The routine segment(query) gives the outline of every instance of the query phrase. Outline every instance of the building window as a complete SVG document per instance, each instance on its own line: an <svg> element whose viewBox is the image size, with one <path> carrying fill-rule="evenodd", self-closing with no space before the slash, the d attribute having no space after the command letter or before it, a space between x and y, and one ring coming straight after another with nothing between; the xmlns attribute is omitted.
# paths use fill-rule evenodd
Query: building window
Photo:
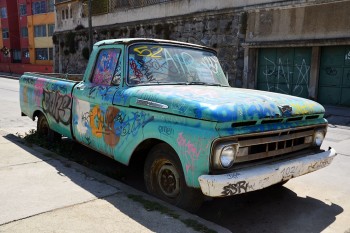
<svg viewBox="0 0 350 233"><path fill-rule="evenodd" d="M0 11L1 15L0 14L1 18L7 18L7 11L6 7L2 7L1 9L1 13Z"/></svg>
<svg viewBox="0 0 350 233"><path fill-rule="evenodd" d="M53 60L53 48L49 48L49 60Z"/></svg>
<svg viewBox="0 0 350 233"><path fill-rule="evenodd" d="M49 56L48 58L48 49L46 48L36 48L35 51L36 60L48 60Z"/></svg>
<svg viewBox="0 0 350 233"><path fill-rule="evenodd" d="M26 27L21 27L21 37L28 37L28 28Z"/></svg>
<svg viewBox="0 0 350 233"><path fill-rule="evenodd" d="M54 24L49 24L48 27L48 36L52 36L54 32L55 26Z"/></svg>
<svg viewBox="0 0 350 233"><path fill-rule="evenodd" d="M21 4L20 7L20 16L23 16L27 14L27 9L26 4Z"/></svg>
<svg viewBox="0 0 350 233"><path fill-rule="evenodd" d="M46 1L38 1L40 2L36 2L32 3L33 13L34 14L38 14L47 13L47 6Z"/></svg>
<svg viewBox="0 0 350 233"><path fill-rule="evenodd" d="M3 39L8 39L9 37L9 32L8 28L3 28L2 31L2 35Z"/></svg>
<svg viewBox="0 0 350 233"><path fill-rule="evenodd" d="M36 48L35 51L36 60L53 60L53 48Z"/></svg>
<svg viewBox="0 0 350 233"><path fill-rule="evenodd" d="M65 18L65 12L66 11L62 10L62 20L66 19Z"/></svg>
<svg viewBox="0 0 350 233"><path fill-rule="evenodd" d="M22 57L28 59L29 59L30 56L29 51L27 48L23 48L25 49L22 49Z"/></svg>
<svg viewBox="0 0 350 233"><path fill-rule="evenodd" d="M15 50L17 49L13 50L13 62L20 62L21 60L21 50Z"/></svg>
<svg viewBox="0 0 350 233"><path fill-rule="evenodd" d="M70 8L70 18L72 18L72 8Z"/></svg>
<svg viewBox="0 0 350 233"><path fill-rule="evenodd" d="M54 10L54 0L49 0L48 3L48 12L53 12Z"/></svg>
<svg viewBox="0 0 350 233"><path fill-rule="evenodd" d="M47 36L46 25L38 25L34 26L34 37L45 37Z"/></svg>

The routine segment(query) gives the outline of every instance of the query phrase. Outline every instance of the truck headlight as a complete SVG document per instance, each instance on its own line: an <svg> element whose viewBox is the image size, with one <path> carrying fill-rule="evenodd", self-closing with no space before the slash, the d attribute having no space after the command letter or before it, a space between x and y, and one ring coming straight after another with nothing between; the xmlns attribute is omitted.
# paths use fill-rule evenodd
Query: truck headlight
<svg viewBox="0 0 350 233"><path fill-rule="evenodd" d="M238 153L239 146L238 143L229 143L225 142L227 143L223 143L216 145L213 151L212 164L213 168L218 169L225 169L230 168L233 164L235 160Z"/></svg>
<svg viewBox="0 0 350 233"><path fill-rule="evenodd" d="M231 167L233 165L236 155L236 149L232 146L227 146L222 149L220 157L220 160L222 167L227 168Z"/></svg>
<svg viewBox="0 0 350 233"><path fill-rule="evenodd" d="M322 143L325 137L325 132L320 130L318 131L316 131L314 135L314 139L313 142L314 146L321 146Z"/></svg>

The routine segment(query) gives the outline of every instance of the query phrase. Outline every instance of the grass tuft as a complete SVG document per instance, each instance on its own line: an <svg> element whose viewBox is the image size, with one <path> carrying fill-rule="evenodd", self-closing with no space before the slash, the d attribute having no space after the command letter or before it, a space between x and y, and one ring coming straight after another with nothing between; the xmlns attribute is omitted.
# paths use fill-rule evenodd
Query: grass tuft
<svg viewBox="0 0 350 233"><path fill-rule="evenodd" d="M142 204L147 211L157 211L163 214L165 214L175 219L178 219L188 227L189 227L199 232L206 233L215 233L217 232L211 229L210 229L204 225L195 220L191 219L180 219L180 215L177 214L172 210L158 203L147 200L142 197L143 196L129 194L128 197L129 198L134 201L139 203Z"/></svg>
<svg viewBox="0 0 350 233"><path fill-rule="evenodd" d="M22 138L27 146L32 147L35 145L39 146L58 154L71 154L72 151L74 146L74 142L70 140L64 140L52 142L48 141L47 139L40 135L38 133L36 130L32 129L27 134L26 132L24 136L17 134L18 137ZM47 152L47 156L50 157L50 156Z"/></svg>

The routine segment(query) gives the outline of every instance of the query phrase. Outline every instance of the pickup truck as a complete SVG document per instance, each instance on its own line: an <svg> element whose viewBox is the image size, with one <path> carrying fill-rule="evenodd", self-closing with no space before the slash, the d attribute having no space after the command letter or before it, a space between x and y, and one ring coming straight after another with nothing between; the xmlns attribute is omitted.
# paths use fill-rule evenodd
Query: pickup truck
<svg viewBox="0 0 350 233"><path fill-rule="evenodd" d="M114 39L97 42L94 46L84 75L25 73L20 79L20 102L22 115L37 121L37 132L52 140L65 136L118 161L127 165L134 159L143 163L145 187L151 194L187 210L194 210L199 207L204 197L219 197L235 195L262 189L323 168L331 163L336 154L335 149L320 150L327 131L327 122L324 118L325 110L321 105L313 101L293 96L248 89L230 87L218 60L215 50L197 45L157 39Z"/></svg>

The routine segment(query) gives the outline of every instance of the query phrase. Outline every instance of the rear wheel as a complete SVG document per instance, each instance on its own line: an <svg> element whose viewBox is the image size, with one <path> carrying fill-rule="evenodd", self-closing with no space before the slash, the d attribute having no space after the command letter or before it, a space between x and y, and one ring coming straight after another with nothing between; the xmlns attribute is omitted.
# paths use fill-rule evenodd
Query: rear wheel
<svg viewBox="0 0 350 233"><path fill-rule="evenodd" d="M37 131L39 135L40 136L46 138L47 138L47 140L52 142L54 141L58 141L61 139L61 135L54 131L50 128L46 117L42 114L38 116L37 127Z"/></svg>
<svg viewBox="0 0 350 233"><path fill-rule="evenodd" d="M200 190L188 187L185 181L184 175L181 164L175 151L171 147L163 143L154 147L150 152L145 162L144 177L147 191L163 200L189 211L194 212L199 208L203 201L203 195Z"/></svg>

